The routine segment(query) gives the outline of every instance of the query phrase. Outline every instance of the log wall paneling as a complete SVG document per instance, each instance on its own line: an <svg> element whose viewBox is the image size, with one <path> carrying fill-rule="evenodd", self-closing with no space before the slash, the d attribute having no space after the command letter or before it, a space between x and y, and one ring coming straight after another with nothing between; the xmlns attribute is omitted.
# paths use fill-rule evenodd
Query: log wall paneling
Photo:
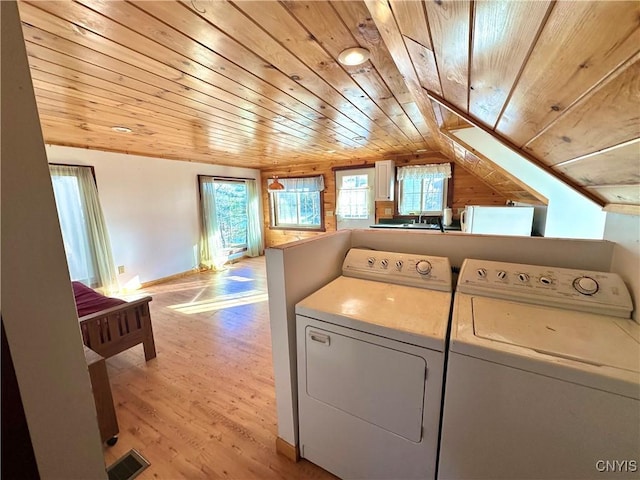
<svg viewBox="0 0 640 480"><path fill-rule="evenodd" d="M282 230L270 228L270 214L269 194L266 189L267 180L275 174L280 178L323 174L325 183L324 199L325 219L325 227L327 232L336 230L335 210L336 206L335 173L332 167L355 166L361 166L366 162L352 162L348 163L332 162L266 169L262 172L263 200L265 224L265 246L271 246L312 237L324 233L299 230ZM512 199L494 190L468 169L456 164L453 170L453 191L451 195L454 218L459 218L458 210L463 208L467 205L505 205L507 200ZM420 164L452 162L440 153L427 153L422 155L415 155L395 158L396 167ZM385 208L394 208L393 202L376 202L376 218L389 218L384 212ZM333 212L330 217L326 212ZM373 166L373 161L367 163Z"/></svg>

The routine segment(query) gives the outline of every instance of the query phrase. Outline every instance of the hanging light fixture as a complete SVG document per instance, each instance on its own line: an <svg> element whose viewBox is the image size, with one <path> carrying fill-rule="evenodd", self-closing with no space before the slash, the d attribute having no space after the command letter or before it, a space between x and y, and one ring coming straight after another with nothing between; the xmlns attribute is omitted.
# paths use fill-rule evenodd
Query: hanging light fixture
<svg viewBox="0 0 640 480"><path fill-rule="evenodd" d="M267 185L267 189L269 192L276 191L280 191L285 190L285 186L281 183L278 180L278 176L274 174L273 176L273 180L270 184L269 181ZM274 169L277 169L277 164L278 164L277 160L274 160Z"/></svg>
<svg viewBox="0 0 640 480"><path fill-rule="evenodd" d="M270 184L269 182L268 185L267 190L271 192L272 191L281 191L285 189L284 185L278 181L278 177L279 176L275 175L273 176L273 180Z"/></svg>

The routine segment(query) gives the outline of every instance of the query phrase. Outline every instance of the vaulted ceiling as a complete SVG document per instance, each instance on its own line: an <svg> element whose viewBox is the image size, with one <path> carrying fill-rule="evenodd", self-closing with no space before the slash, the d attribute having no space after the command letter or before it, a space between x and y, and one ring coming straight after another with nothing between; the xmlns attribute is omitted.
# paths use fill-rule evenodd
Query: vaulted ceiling
<svg viewBox="0 0 640 480"><path fill-rule="evenodd" d="M439 150L501 191L522 190L522 200L539 201L537 193L526 189L526 179L517 179L447 132L474 124L610 210L640 212L640 2L606 1L384 1L139 1L82 0L18 2L45 142L152 156L265 169L278 165L379 159ZM357 45L370 50L370 60L357 67L346 67L336 61L341 50ZM116 126L131 128L131 133L115 133Z"/></svg>

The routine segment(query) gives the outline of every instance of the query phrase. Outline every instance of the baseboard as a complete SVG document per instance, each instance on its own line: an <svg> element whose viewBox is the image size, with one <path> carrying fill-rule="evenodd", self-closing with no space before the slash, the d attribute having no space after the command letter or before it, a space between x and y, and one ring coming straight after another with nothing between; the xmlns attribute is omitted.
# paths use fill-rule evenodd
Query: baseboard
<svg viewBox="0 0 640 480"><path fill-rule="evenodd" d="M154 285L166 282L172 280L180 278L196 273L198 273L198 269L192 269L187 271L160 278L155 280L144 282L140 284L140 288L145 288Z"/></svg>
<svg viewBox="0 0 640 480"><path fill-rule="evenodd" d="M300 458L298 447L290 444L278 436L276 439L276 451L290 460L294 462L299 462Z"/></svg>

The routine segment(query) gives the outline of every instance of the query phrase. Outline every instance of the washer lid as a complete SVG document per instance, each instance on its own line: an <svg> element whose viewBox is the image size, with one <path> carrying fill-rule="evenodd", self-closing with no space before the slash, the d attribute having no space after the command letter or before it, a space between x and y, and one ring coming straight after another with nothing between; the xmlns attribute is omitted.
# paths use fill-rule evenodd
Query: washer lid
<svg viewBox="0 0 640 480"><path fill-rule="evenodd" d="M451 305L451 293L341 276L301 301L296 306L296 313L350 328L356 329L400 341L444 352Z"/></svg>
<svg viewBox="0 0 640 480"><path fill-rule="evenodd" d="M518 303L473 296L472 300L474 335L479 338L530 349L545 354L598 366L608 366L636 373L640 372L640 327L631 320Z"/></svg>

